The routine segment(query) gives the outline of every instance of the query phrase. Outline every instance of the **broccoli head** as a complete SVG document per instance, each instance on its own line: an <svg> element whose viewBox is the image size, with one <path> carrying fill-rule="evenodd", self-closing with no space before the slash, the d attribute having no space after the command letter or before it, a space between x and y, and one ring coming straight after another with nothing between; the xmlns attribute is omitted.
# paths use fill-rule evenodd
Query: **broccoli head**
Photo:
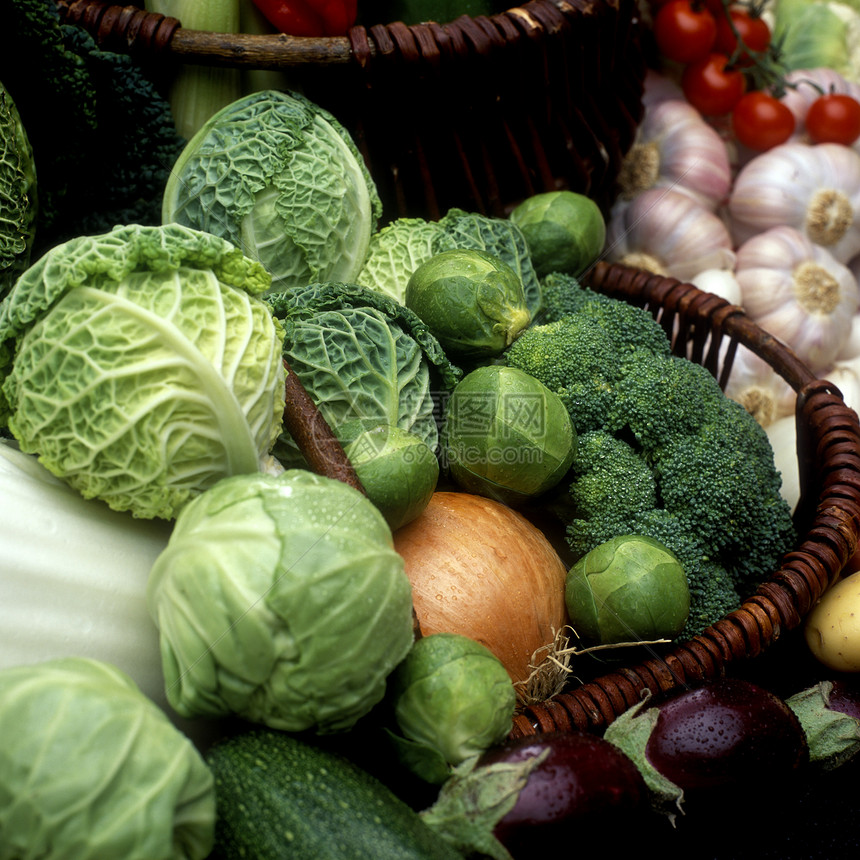
<svg viewBox="0 0 860 860"><path fill-rule="evenodd" d="M775 568L796 537L790 510L780 493L781 480L766 433L743 407L726 397L713 376L697 363L672 355L664 332L648 313L620 300L592 293L564 275L545 279L544 298L549 321L531 328L505 353L505 361L537 377L560 395L567 405L579 435L578 451L569 473L568 505L556 510L564 517L570 549L577 558L610 538L628 533L653 537L673 551L685 569L691 589L691 612L684 636L695 634L728 613Z"/></svg>

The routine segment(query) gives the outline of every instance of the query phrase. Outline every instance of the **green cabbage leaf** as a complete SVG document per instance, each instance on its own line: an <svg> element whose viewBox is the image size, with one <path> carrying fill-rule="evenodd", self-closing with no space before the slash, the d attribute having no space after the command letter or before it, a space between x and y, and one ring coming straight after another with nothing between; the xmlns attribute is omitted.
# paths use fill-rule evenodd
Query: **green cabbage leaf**
<svg viewBox="0 0 860 860"><path fill-rule="evenodd" d="M815 69L821 67L831 68L850 81L860 82L860 0L775 0L765 7L772 23L772 29L780 47L780 62L789 70Z"/></svg>
<svg viewBox="0 0 860 860"><path fill-rule="evenodd" d="M222 236L272 273L274 291L318 281L353 281L362 265L382 208L376 188L351 136L331 114L299 94L268 90L244 96L216 113L198 131L178 158L164 192L162 222L174 222Z"/></svg>
<svg viewBox="0 0 860 860"><path fill-rule="evenodd" d="M265 296L284 328L284 356L336 435L359 420L366 426L392 425L417 435L434 452L438 443L438 397L453 388L463 372L450 362L438 341L415 313L383 294L352 284L324 283ZM278 459L286 466L304 466L296 445L283 433L275 448Z"/></svg>
<svg viewBox="0 0 860 860"><path fill-rule="evenodd" d="M204 860L214 845L215 800L213 775L191 742L172 724L160 708L144 696L129 677L109 663L86 658L70 657L0 670L0 859L65 857L83 860L118 858L125 860Z"/></svg>
<svg viewBox="0 0 860 860"><path fill-rule="evenodd" d="M100 498L117 510L131 510L136 516L172 518L190 497L228 475L260 470L280 432L284 406L283 329L258 294L266 291L271 279L261 266L218 237L176 225L149 228L131 224L103 235L77 238L52 249L26 271L0 305L0 419L27 453L38 454L43 465L90 498Z"/></svg>

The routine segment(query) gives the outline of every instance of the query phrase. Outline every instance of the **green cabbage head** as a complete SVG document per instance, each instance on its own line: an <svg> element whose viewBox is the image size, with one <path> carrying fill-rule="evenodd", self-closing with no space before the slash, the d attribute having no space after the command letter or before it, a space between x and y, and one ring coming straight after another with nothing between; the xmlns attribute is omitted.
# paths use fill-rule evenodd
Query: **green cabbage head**
<svg viewBox="0 0 860 860"><path fill-rule="evenodd" d="M214 840L215 802L213 775L191 742L171 723L164 712L141 692L129 677L110 664L88 658L68 657L0 670L0 860L21 860L25 858L74 858L78 860L200 860L209 856Z"/></svg>
<svg viewBox="0 0 860 860"><path fill-rule="evenodd" d="M300 94L268 90L246 95L215 113L191 139L177 161L164 191L162 222L176 222L221 236L241 248L246 255L261 262L273 277L273 291L319 281L354 281L363 263L382 208L376 187L351 136L332 115Z"/></svg>
<svg viewBox="0 0 860 860"><path fill-rule="evenodd" d="M187 499L226 476L260 469L280 431L284 406L283 330L260 295L272 282L265 270L223 239L178 225L152 227L121 226L106 234L77 238L54 247L24 273L0 305L0 424L8 427L25 452L36 454L45 466L89 498L101 498L116 510L131 510L136 516L172 518Z"/></svg>
<svg viewBox="0 0 860 860"><path fill-rule="evenodd" d="M274 475L262 473L227 478L191 501L180 513L167 546L153 564L147 594L149 610L158 627L168 702L185 717L233 714L277 729L326 733L348 729L384 697L387 676L407 653L413 641L411 586L383 516L366 496L342 482L297 469Z"/></svg>

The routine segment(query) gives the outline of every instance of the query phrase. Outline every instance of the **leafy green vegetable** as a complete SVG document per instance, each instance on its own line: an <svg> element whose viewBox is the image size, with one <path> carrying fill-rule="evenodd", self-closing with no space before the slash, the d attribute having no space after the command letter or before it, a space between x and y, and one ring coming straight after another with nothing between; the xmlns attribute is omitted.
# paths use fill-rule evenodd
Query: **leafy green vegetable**
<svg viewBox="0 0 860 860"><path fill-rule="evenodd" d="M147 603L159 630L168 701L185 717L233 714L279 729L325 733L348 729L383 698L387 676L408 651L413 640L411 587L401 558L393 549L391 532L380 512L363 494L343 482L300 470L289 470L277 476L260 473L228 477L189 502L179 514L167 547L152 567Z"/></svg>
<svg viewBox="0 0 860 860"><path fill-rule="evenodd" d="M165 713L143 695L130 678L107 662L70 657L0 670L0 842L0 856L7 858L42 857L73 857L77 860L97 860L108 857L130 860L204 860L214 844L215 812L214 777L190 741L170 723Z"/></svg>
<svg viewBox="0 0 860 860"><path fill-rule="evenodd" d="M96 497L139 516L171 518L192 495L227 475L258 470L280 431L284 406L283 331L267 305L253 294L266 290L271 281L264 270L222 239L177 225L146 227L131 225L102 235L73 239L50 250L23 274L0 305L0 418L28 453L38 453L42 463L89 498Z"/></svg>
<svg viewBox="0 0 860 860"><path fill-rule="evenodd" d="M444 251L458 249L480 250L499 258L517 274L522 283L530 315L535 316L541 304L541 287L531 259L524 235L518 226L508 219L483 215L454 208L438 221L429 221L418 218L401 218L391 222L372 236L365 262L356 279L358 283L391 297L404 304L406 287L413 272L433 256Z"/></svg>
<svg viewBox="0 0 860 860"><path fill-rule="evenodd" d="M578 560L569 571L566 580L566 603L573 628L582 638L597 644L616 644L641 640L673 639L682 631L689 613L690 594L684 570L670 550L654 539L638 535L620 535L592 549Z"/></svg>
<svg viewBox="0 0 860 860"><path fill-rule="evenodd" d="M400 303L404 303L406 287L412 272L433 255L435 244L444 228L438 221L429 221L418 218L400 218L391 222L372 235L365 261L356 278L357 283L388 296Z"/></svg>
<svg viewBox="0 0 860 860"><path fill-rule="evenodd" d="M183 63L172 69L168 86L168 98L177 129L184 139L189 140L212 115L241 96L243 83L241 69L237 66L196 63ZM178 19L185 29L216 33L240 33L241 6L247 5L236 0L146 0L144 6L149 11Z"/></svg>
<svg viewBox="0 0 860 860"><path fill-rule="evenodd" d="M860 51L858 47L858 34L860 30L860 2L856 0L776 0L772 4L774 37L780 42L779 59L786 69L812 69L823 67L834 69L849 80L860 81Z"/></svg>
<svg viewBox="0 0 860 860"><path fill-rule="evenodd" d="M434 453L438 443L435 393L453 388L461 375L460 369L451 363L425 324L410 309L379 293L355 285L330 283L310 285L265 297L285 329L284 356L341 442L351 441L342 435L357 420L368 426L392 425L417 435ZM283 465L302 465L304 461L293 441L283 434L275 449Z"/></svg>
<svg viewBox="0 0 860 860"><path fill-rule="evenodd" d="M32 149L14 103L6 88L0 82L0 297L7 292L16 278L29 264L35 229L36 207L36 180Z"/></svg>
<svg viewBox="0 0 860 860"><path fill-rule="evenodd" d="M520 278L501 258L477 249L453 249L437 253L414 271L407 284L405 304L424 321L446 350L463 358L478 359L496 356L516 339L531 321Z"/></svg>
<svg viewBox="0 0 860 860"><path fill-rule="evenodd" d="M35 257L56 244L79 235L106 232L117 224L159 224L162 193L171 168L185 143L176 131L169 105L152 82L129 56L100 50L91 36L81 27L61 24L56 4L42 0L0 2L4 26L0 31L0 79L9 91L17 107L32 146L38 180L39 207L33 253Z"/></svg>
<svg viewBox="0 0 860 860"><path fill-rule="evenodd" d="M381 212L381 203L372 179L352 138L332 115L300 94L269 90L242 97L213 115L189 142L176 163L164 193L162 217L164 224L173 221L221 236L242 249L247 256L260 261L272 275L273 292L318 281L354 281L364 261L371 236Z"/></svg>
<svg viewBox="0 0 860 860"><path fill-rule="evenodd" d="M157 632L145 608L145 587L151 565L166 546L170 531L169 523L132 517L128 512L115 512L99 500L87 500L39 464L35 457L19 451L12 440L0 440L0 496L4 501L4 514L0 523L0 541L4 549L3 575L0 579L0 628L3 632L0 668L72 655L108 660L132 677L145 694L163 706L167 704L158 652Z"/></svg>
<svg viewBox="0 0 860 860"><path fill-rule="evenodd" d="M556 275L553 295L547 295L550 322L533 326L505 352L505 362L535 376L557 394L567 406L579 436L568 496L557 503L567 525L568 542L576 558L614 537L627 534L645 535L659 541L675 554L687 574L691 596L690 614L683 636L696 634L732 609L777 567L782 554L790 548L796 535L788 504L780 496L781 479L766 432L742 406L726 397L711 374L702 366L671 354L666 335L647 311L585 289L572 277Z"/></svg>
<svg viewBox="0 0 860 860"><path fill-rule="evenodd" d="M428 782L442 783L450 776L453 768L502 740L510 732L516 703L516 694L510 676L501 661L484 645L462 634L439 632L419 638L391 676L390 702L399 734L389 733L404 764Z"/></svg>

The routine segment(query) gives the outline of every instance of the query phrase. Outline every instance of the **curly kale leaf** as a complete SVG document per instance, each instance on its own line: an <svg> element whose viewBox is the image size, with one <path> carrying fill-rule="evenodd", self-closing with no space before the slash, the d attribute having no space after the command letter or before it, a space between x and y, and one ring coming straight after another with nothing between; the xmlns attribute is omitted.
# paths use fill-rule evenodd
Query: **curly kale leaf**
<svg viewBox="0 0 860 860"><path fill-rule="evenodd" d="M75 235L106 232L117 224L159 225L161 197L169 173L184 144L175 129L169 106L145 72L127 56L100 50L93 38L79 27L62 24L55 4L37 0L0 1L5 26L0 31L0 77L16 103L32 147L36 168L39 202L34 255Z"/></svg>

